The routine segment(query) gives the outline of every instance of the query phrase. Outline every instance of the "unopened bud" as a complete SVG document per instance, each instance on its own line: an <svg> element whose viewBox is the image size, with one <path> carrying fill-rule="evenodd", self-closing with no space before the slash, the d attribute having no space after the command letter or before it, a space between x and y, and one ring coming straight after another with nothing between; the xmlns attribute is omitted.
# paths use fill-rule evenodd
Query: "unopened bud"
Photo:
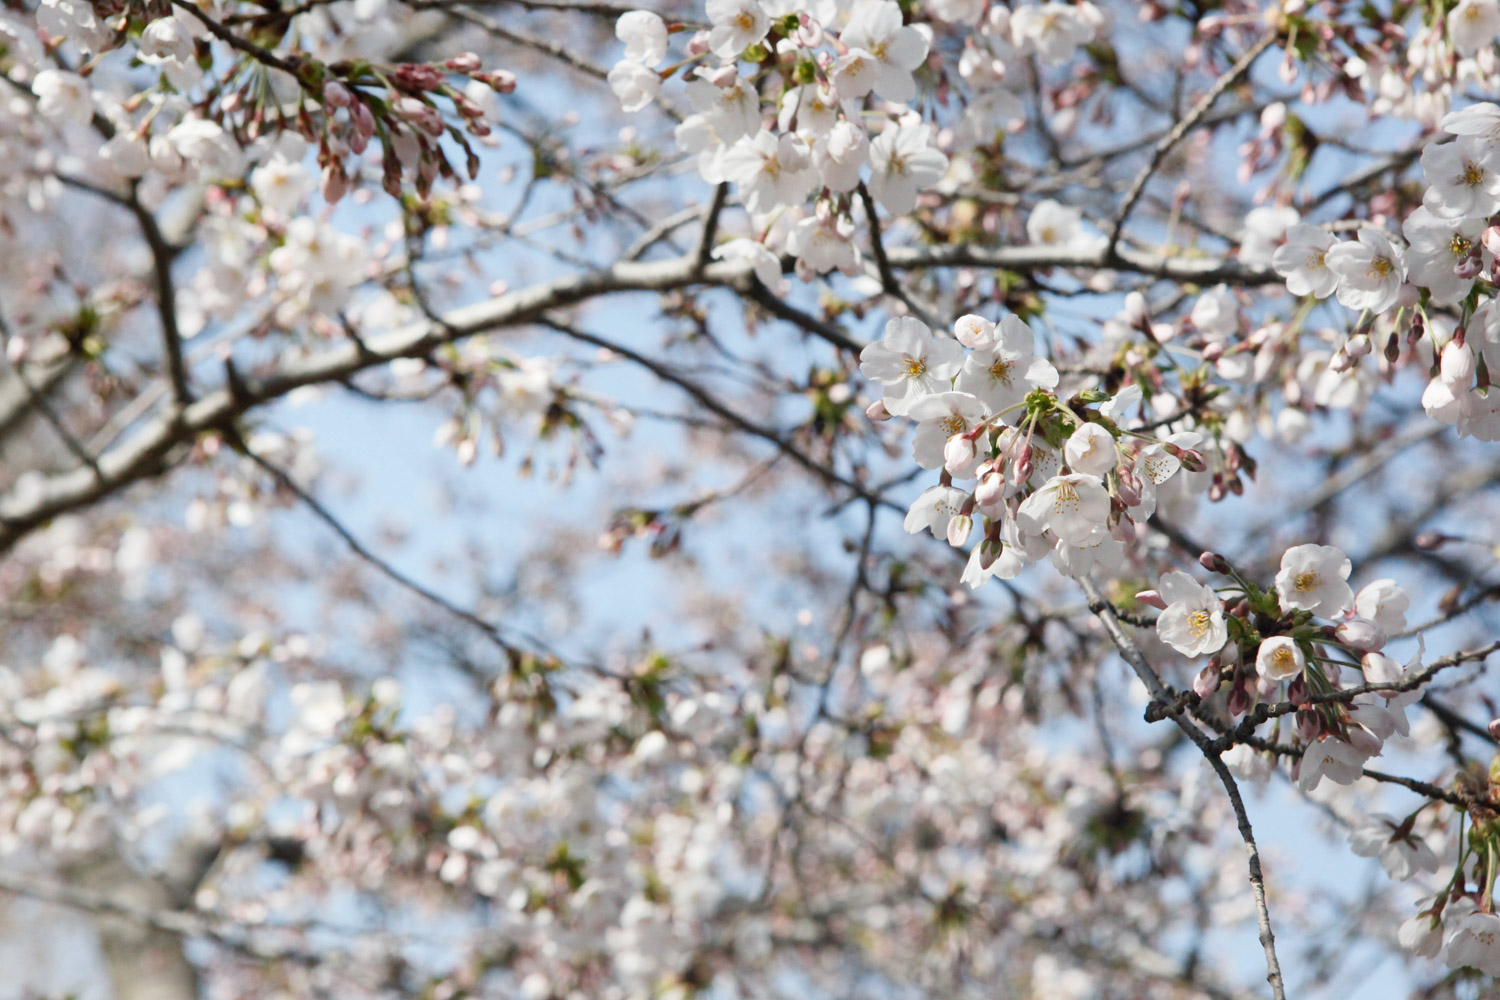
<svg viewBox="0 0 1500 1000"><path fill-rule="evenodd" d="M961 514L950 519L947 528L947 538L951 546L956 548L963 546L967 542L973 527L972 517Z"/></svg>
<svg viewBox="0 0 1500 1000"><path fill-rule="evenodd" d="M1203 551L1198 558L1200 565L1210 572L1227 575L1230 571L1230 565L1222 555L1212 551Z"/></svg>
<svg viewBox="0 0 1500 1000"><path fill-rule="evenodd" d="M353 103L353 95L344 84L336 80L325 83L322 96L324 105L335 108L347 108Z"/></svg>
<svg viewBox="0 0 1500 1000"><path fill-rule="evenodd" d="M891 419L892 415L887 409L883 399L871 403L865 410L866 416L873 422L882 422Z"/></svg>
<svg viewBox="0 0 1500 1000"><path fill-rule="evenodd" d="M1417 534L1413 540L1414 546L1420 550L1427 551L1434 551L1451 539L1442 533L1434 530L1427 530Z"/></svg>
<svg viewBox="0 0 1500 1000"><path fill-rule="evenodd" d="M1470 280L1478 276L1483 267L1482 257L1467 256L1455 263L1453 270L1455 276L1463 280Z"/></svg>
<svg viewBox="0 0 1500 1000"><path fill-rule="evenodd" d="M1310 743L1316 740L1323 730L1323 722L1322 717L1317 711L1301 710L1296 713L1297 725L1297 735L1302 741ZM1302 700L1305 700L1305 692Z"/></svg>
<svg viewBox="0 0 1500 1000"><path fill-rule="evenodd" d="M1500 741L1500 719L1494 719L1489 722L1487 726L1487 730L1493 739Z"/></svg>
<svg viewBox="0 0 1500 1000"><path fill-rule="evenodd" d="M1399 360L1400 348L1398 338L1393 332L1386 342L1384 350L1384 356L1386 361L1391 364L1395 364Z"/></svg>
<svg viewBox="0 0 1500 1000"><path fill-rule="evenodd" d="M1136 601L1143 604L1162 610L1166 609L1167 605L1164 599L1158 591L1153 589L1139 592L1135 595Z"/></svg>
<svg viewBox="0 0 1500 1000"><path fill-rule="evenodd" d="M1202 355L1204 362L1213 363L1219 360L1224 355L1224 348L1222 344L1216 343L1211 343L1202 348Z"/></svg>
<svg viewBox="0 0 1500 1000"><path fill-rule="evenodd" d="M1357 361L1371 352L1372 346L1368 336L1364 334L1358 334L1349 338L1343 349L1344 353L1353 360Z"/></svg>
<svg viewBox="0 0 1500 1000"><path fill-rule="evenodd" d="M1231 690L1228 700L1227 707L1230 714L1236 717L1243 715L1249 707L1249 694L1248 687L1241 682Z"/></svg>
<svg viewBox="0 0 1500 1000"><path fill-rule="evenodd" d="M955 476L962 476L975 461L978 456L977 448L974 440L965 434L956 434L949 438L944 447L944 464L946 469Z"/></svg>
<svg viewBox="0 0 1500 1000"><path fill-rule="evenodd" d="M1495 255L1500 256L1500 226L1490 226L1484 230L1481 236L1480 241L1484 249Z"/></svg>
<svg viewBox="0 0 1500 1000"><path fill-rule="evenodd" d="M1175 444L1168 443L1164 445L1165 450L1181 461L1184 467L1193 472L1203 472L1207 467L1207 463L1201 452L1196 449L1184 448Z"/></svg>
<svg viewBox="0 0 1500 1000"><path fill-rule="evenodd" d="M1474 352L1466 345L1456 338L1443 347L1440 363L1441 377L1448 382L1457 385L1467 384L1473 376L1475 369L1475 361Z"/></svg>
<svg viewBox="0 0 1500 1000"><path fill-rule="evenodd" d="M1030 445L1024 445L1015 461L1015 473L1017 481L1023 483L1029 480L1033 469L1033 450Z"/></svg>
<svg viewBox="0 0 1500 1000"><path fill-rule="evenodd" d="M1204 668L1195 676L1192 685L1193 692L1202 700L1208 699L1220 686L1220 669L1217 663L1212 662Z"/></svg>
<svg viewBox="0 0 1500 1000"><path fill-rule="evenodd" d="M1345 646L1364 652L1374 652L1384 647L1388 638L1385 632L1375 622L1362 618L1354 618L1338 625L1334 637Z"/></svg>
<svg viewBox="0 0 1500 1000"><path fill-rule="evenodd" d="M1006 482L1004 477L1000 472L992 470L981 478L974 494L976 503L980 509L988 513L1005 500Z"/></svg>

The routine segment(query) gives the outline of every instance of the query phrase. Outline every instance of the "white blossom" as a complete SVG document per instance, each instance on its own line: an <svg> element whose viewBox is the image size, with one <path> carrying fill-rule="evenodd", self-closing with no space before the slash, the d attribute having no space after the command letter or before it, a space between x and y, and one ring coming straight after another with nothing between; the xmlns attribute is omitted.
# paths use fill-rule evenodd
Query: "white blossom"
<svg viewBox="0 0 1500 1000"><path fill-rule="evenodd" d="M746 49L764 39L770 27L770 18L758 0L707 0L706 12L713 26L708 37L709 48L721 58L730 59L736 58Z"/></svg>
<svg viewBox="0 0 1500 1000"><path fill-rule="evenodd" d="M94 112L92 90L87 80L75 73L48 68L37 73L31 83L32 91L37 97L37 110L44 116L55 121L80 125L89 124Z"/></svg>
<svg viewBox="0 0 1500 1000"><path fill-rule="evenodd" d="M1325 264L1339 279L1337 295L1340 302L1352 309L1380 313L1394 305L1405 277L1405 253L1378 229L1361 228L1357 240L1339 242L1326 251Z"/></svg>
<svg viewBox="0 0 1500 1000"><path fill-rule="evenodd" d="M1211 588L1198 582L1186 573L1174 571L1162 575L1157 589L1167 606L1157 618L1156 628L1159 639L1186 656L1195 657L1215 652L1224 646L1228 635L1221 601Z"/></svg>
<svg viewBox="0 0 1500 1000"><path fill-rule="evenodd" d="M1283 555L1275 581L1283 610L1303 609L1328 617L1336 616L1353 605L1354 593L1346 581L1351 569L1351 562L1341 549L1331 546L1304 544L1287 549Z"/></svg>
<svg viewBox="0 0 1500 1000"><path fill-rule="evenodd" d="M1262 641L1257 654L1256 663L1257 672L1261 677L1271 681L1289 680L1301 675L1305 665L1305 656L1298 644L1291 638L1286 636L1273 636Z"/></svg>
<svg viewBox="0 0 1500 1000"><path fill-rule="evenodd" d="M874 63L873 90L887 100L905 103L917 94L912 74L925 60L928 48L928 39L919 28L904 25L900 7L894 0L857 0L849 20L840 37L841 42L852 49L868 52Z"/></svg>
<svg viewBox="0 0 1500 1000"><path fill-rule="evenodd" d="M1390 878L1404 881L1421 872L1434 873L1438 870L1438 859L1422 839L1408 832L1398 834L1400 825L1391 817L1381 814L1372 814L1364 819L1350 834L1351 848L1356 855L1363 857L1378 857Z"/></svg>
<svg viewBox="0 0 1500 1000"><path fill-rule="evenodd" d="M931 130L927 125L898 126L883 132L870 143L870 174L869 189L874 198L890 213L899 216L915 209L917 192L940 181L948 167L947 157L930 145Z"/></svg>
<svg viewBox="0 0 1500 1000"><path fill-rule="evenodd" d="M617 21L615 31L616 37L625 44L624 58L648 67L655 67L666 57L668 44L668 32L665 22L657 14L642 10L634 10L622 14Z"/></svg>
<svg viewBox="0 0 1500 1000"><path fill-rule="evenodd" d="M1300 296L1312 295L1321 299L1333 293L1338 285L1338 275L1329 268L1325 255L1336 241L1332 234L1315 226L1298 223L1288 227L1286 242L1272 253L1271 263L1276 272L1286 279L1287 287L1292 294Z"/></svg>
<svg viewBox="0 0 1500 1000"><path fill-rule="evenodd" d="M1108 494L1097 477L1075 474L1059 474L1049 479L1019 506L1017 517L1020 528L1039 534L1049 529L1060 539L1075 545L1081 544L1092 536L1095 528L1103 526L1108 518L1110 506Z"/></svg>
<svg viewBox="0 0 1500 1000"><path fill-rule="evenodd" d="M906 317L891 320L886 325L884 338L863 348L860 357L861 372L868 378L885 386L885 402L892 413L903 413L910 402L923 395L947 390L964 362L963 348L955 341L945 337L935 338L927 327L916 319Z"/></svg>

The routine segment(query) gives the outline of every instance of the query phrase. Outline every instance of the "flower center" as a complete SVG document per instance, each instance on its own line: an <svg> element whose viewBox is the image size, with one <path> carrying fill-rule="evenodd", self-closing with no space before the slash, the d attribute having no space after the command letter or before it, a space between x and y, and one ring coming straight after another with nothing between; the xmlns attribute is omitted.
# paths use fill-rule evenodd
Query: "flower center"
<svg viewBox="0 0 1500 1000"><path fill-rule="evenodd" d="M1376 256L1372 260L1369 266L1368 272L1370 276L1382 279L1388 278L1394 270L1394 263L1390 258L1383 256Z"/></svg>
<svg viewBox="0 0 1500 1000"><path fill-rule="evenodd" d="M1320 574L1311 571L1298 574L1294 579L1293 583L1295 588L1299 592L1305 592L1317 588L1320 583Z"/></svg>
<svg viewBox="0 0 1500 1000"><path fill-rule="evenodd" d="M754 29L755 25L755 19L750 11L741 11L734 21L736 27L742 31L750 31Z"/></svg>
<svg viewBox="0 0 1500 1000"><path fill-rule="evenodd" d="M1485 168L1480 164L1473 161L1466 161L1464 169L1460 179L1463 184L1470 187L1476 187L1483 183L1485 175Z"/></svg>
<svg viewBox="0 0 1500 1000"><path fill-rule="evenodd" d="M1188 619L1188 628L1194 638L1201 638L1207 634L1211 621L1210 612L1201 609L1192 613Z"/></svg>
<svg viewBox="0 0 1500 1000"><path fill-rule="evenodd" d="M1079 497L1073 482L1063 482L1058 485L1054 505L1054 512L1059 514L1070 510L1075 510L1079 504Z"/></svg>
<svg viewBox="0 0 1500 1000"><path fill-rule="evenodd" d="M1280 646L1272 653L1272 661L1280 673L1295 669L1295 656L1291 647L1285 646Z"/></svg>
<svg viewBox="0 0 1500 1000"><path fill-rule="evenodd" d="M926 373L927 367L923 358L908 358L902 365L904 376L910 378L915 378L920 377Z"/></svg>
<svg viewBox="0 0 1500 1000"><path fill-rule="evenodd" d="M1450 241L1449 246L1450 251L1455 258L1463 258L1467 256L1472 246L1472 242L1461 235L1454 235Z"/></svg>
<svg viewBox="0 0 1500 1000"><path fill-rule="evenodd" d="M953 414L945 418L941 421L941 425L950 437L954 435L962 433L967 430L966 422L963 417L957 414Z"/></svg>
<svg viewBox="0 0 1500 1000"><path fill-rule="evenodd" d="M1007 385L1011 384L1012 376L1013 362L1001 359L994 362L988 370L990 377L994 380Z"/></svg>
<svg viewBox="0 0 1500 1000"><path fill-rule="evenodd" d="M1326 269L1326 254L1322 251L1314 251L1308 254L1303 265L1308 269L1314 271Z"/></svg>

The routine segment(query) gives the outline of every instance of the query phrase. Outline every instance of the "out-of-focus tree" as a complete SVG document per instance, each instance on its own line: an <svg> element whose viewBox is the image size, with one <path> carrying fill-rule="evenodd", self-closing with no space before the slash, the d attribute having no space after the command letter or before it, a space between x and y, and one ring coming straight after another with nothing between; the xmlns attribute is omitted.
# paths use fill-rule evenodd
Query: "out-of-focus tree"
<svg viewBox="0 0 1500 1000"><path fill-rule="evenodd" d="M1500 973L1500 772L1494 768L1500 489L1500 294L1500 2L719 0L642 9L597 0L14 0L0 8L0 800L0 996L191 997L866 998L1381 996L1480 996Z"/></svg>

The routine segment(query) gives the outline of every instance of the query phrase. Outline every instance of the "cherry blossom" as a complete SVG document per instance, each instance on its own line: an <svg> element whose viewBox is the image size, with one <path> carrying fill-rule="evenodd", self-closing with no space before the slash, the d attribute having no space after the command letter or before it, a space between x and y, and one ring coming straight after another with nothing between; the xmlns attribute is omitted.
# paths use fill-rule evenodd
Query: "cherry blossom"
<svg viewBox="0 0 1500 1000"><path fill-rule="evenodd" d="M884 385L886 405L894 413L900 413L920 396L945 391L963 363L962 346L947 338L937 337L920 321L911 318L893 319L887 324L883 340L869 345L861 351L860 366L865 376Z"/></svg>
<svg viewBox="0 0 1500 1000"><path fill-rule="evenodd" d="M1187 657L1195 657L1216 651L1224 645L1228 636L1221 602L1212 589L1199 583L1187 574L1173 571L1162 575L1157 588L1167 606L1155 623L1160 639Z"/></svg>
<svg viewBox="0 0 1500 1000"><path fill-rule="evenodd" d="M1351 563L1347 556L1336 547L1323 545L1298 545L1284 551L1276 578L1276 584L1283 610L1301 609L1328 616L1337 615L1353 604L1355 594L1346 582L1351 569Z"/></svg>
<svg viewBox="0 0 1500 1000"><path fill-rule="evenodd" d="M1325 252L1325 265L1338 278L1337 295L1340 302L1352 309L1380 313L1394 305L1406 275L1405 254L1388 236L1376 229L1364 228L1359 231L1357 240L1338 242Z"/></svg>

